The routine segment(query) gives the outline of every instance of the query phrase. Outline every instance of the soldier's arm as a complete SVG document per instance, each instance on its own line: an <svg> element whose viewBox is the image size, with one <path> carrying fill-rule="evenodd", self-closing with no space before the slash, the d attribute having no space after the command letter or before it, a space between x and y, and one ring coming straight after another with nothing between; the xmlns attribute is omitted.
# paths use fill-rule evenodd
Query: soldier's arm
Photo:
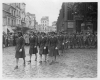
<svg viewBox="0 0 100 80"><path fill-rule="evenodd" d="M22 45L20 49L24 48L25 42L24 38L23 37L21 42L23 43L21 43Z"/></svg>
<svg viewBox="0 0 100 80"><path fill-rule="evenodd" d="M38 40L37 36L36 38L35 36L35 46L37 46Z"/></svg>

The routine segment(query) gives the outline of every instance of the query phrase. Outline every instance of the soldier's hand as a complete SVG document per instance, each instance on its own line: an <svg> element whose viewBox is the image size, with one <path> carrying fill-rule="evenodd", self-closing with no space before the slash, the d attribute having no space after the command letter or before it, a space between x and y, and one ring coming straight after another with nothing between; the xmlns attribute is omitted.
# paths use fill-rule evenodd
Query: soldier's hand
<svg viewBox="0 0 100 80"><path fill-rule="evenodd" d="M46 47L43 48L46 49Z"/></svg>
<svg viewBox="0 0 100 80"><path fill-rule="evenodd" d="M61 44L64 45L64 43Z"/></svg>
<svg viewBox="0 0 100 80"><path fill-rule="evenodd" d="M57 47L54 49L59 49Z"/></svg>
<svg viewBox="0 0 100 80"><path fill-rule="evenodd" d="M19 52L22 52L22 49L20 49Z"/></svg>

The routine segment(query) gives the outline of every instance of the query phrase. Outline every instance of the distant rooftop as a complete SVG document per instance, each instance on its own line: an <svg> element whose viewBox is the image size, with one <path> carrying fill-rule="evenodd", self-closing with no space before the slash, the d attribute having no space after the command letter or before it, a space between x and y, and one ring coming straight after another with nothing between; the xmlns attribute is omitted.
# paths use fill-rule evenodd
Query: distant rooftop
<svg viewBox="0 0 100 80"><path fill-rule="evenodd" d="M35 16L35 14L30 14L32 13L27 12L27 15Z"/></svg>
<svg viewBox="0 0 100 80"><path fill-rule="evenodd" d="M49 17L47 16L45 16L40 19L42 20L49 20Z"/></svg>

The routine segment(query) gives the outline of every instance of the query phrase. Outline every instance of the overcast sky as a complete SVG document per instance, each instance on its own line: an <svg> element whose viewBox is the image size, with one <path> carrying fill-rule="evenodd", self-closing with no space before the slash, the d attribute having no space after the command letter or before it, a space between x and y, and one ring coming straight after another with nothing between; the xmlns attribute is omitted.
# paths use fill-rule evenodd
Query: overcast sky
<svg viewBox="0 0 100 80"><path fill-rule="evenodd" d="M25 0L26 6L26 12L29 12L36 15L36 19L39 24L40 24L40 21L43 16L48 16L49 18L49 23L50 27L53 21L57 21L57 20L59 13L60 8L61 10L62 1L52 0L27 0L26 2Z"/></svg>

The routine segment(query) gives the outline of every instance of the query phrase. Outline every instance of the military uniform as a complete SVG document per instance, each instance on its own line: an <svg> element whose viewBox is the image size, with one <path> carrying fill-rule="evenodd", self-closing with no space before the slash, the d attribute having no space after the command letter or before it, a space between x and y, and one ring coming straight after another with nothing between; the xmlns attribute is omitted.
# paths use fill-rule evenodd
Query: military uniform
<svg viewBox="0 0 100 80"><path fill-rule="evenodd" d="M61 35L59 37L59 50L63 51L62 52L63 54L64 46L64 37L65 36Z"/></svg>
<svg viewBox="0 0 100 80"><path fill-rule="evenodd" d="M42 41L44 45L42 46L44 46L43 51L42 55L43 54L48 54L48 37L46 35Z"/></svg>
<svg viewBox="0 0 100 80"><path fill-rule="evenodd" d="M73 35L71 33L70 38L70 48L73 48Z"/></svg>
<svg viewBox="0 0 100 80"><path fill-rule="evenodd" d="M23 37L22 36L18 38L17 39L16 43L17 43L16 47L16 51L15 58L25 58L26 54L25 56L25 51L24 47L25 41ZM20 49L22 49L21 53L20 50Z"/></svg>
<svg viewBox="0 0 100 80"><path fill-rule="evenodd" d="M86 43L85 45L86 41L86 35L83 35L83 46L85 49L86 45Z"/></svg>
<svg viewBox="0 0 100 80"><path fill-rule="evenodd" d="M30 37L29 40L30 46L29 53L30 55L35 54L38 52L37 47L37 40L36 36L32 36L34 37Z"/></svg>
<svg viewBox="0 0 100 80"><path fill-rule="evenodd" d="M54 37L54 36L50 38L50 54L48 55L52 56L56 56L58 53L56 49L55 49L57 46L58 40L57 42L57 37Z"/></svg>
<svg viewBox="0 0 100 80"><path fill-rule="evenodd" d="M64 36L66 37L65 40L65 49L68 49L68 35Z"/></svg>
<svg viewBox="0 0 100 80"><path fill-rule="evenodd" d="M76 35L74 33L73 38L73 48L76 48L76 43L77 45L76 40Z"/></svg>
<svg viewBox="0 0 100 80"><path fill-rule="evenodd" d="M39 51L40 55L44 54L48 54L48 47L46 46L47 38L46 37L42 37L40 41L40 53Z"/></svg>

